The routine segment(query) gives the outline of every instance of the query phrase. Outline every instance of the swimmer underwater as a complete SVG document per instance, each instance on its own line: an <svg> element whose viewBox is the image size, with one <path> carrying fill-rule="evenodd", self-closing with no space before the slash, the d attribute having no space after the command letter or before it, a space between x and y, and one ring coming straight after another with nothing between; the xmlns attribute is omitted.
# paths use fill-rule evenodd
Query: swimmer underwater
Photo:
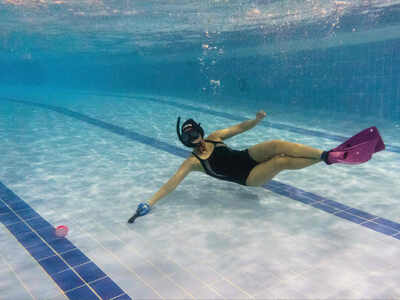
<svg viewBox="0 0 400 300"><path fill-rule="evenodd" d="M329 165L335 163L360 164L370 160L373 154L386 148L377 128L372 126L360 132L332 150L324 151L301 144L279 140L265 141L240 151L229 148L223 141L249 130L255 126L267 115L262 109L256 115L255 119L245 121L228 128L214 131L204 139L204 129L192 119L185 120L180 130L180 116L177 121L177 132L179 140L186 146L194 149L190 157L185 160L174 175L158 190L148 202L139 204L135 214L127 221L132 224L136 218L148 214L155 203L173 191L190 172L197 171L205 173L218 179L234 182L241 185L258 187L263 185L284 170L293 170L302 169L323 161Z"/></svg>

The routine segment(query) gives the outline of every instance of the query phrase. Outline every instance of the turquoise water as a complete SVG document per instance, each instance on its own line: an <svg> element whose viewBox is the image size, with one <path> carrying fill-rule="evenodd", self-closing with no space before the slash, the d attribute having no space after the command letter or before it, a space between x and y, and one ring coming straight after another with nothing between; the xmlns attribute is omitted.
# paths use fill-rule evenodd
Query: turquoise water
<svg viewBox="0 0 400 300"><path fill-rule="evenodd" d="M400 228L399 183L400 70L398 4L394 1L298 1L292 2L222 1L165 3L153 1L144 3L84 2L79 3L14 1L1 2L0 69L0 184L0 294L8 299L313 299L371 299L400 297L398 282ZM355 166L317 164L302 170L283 172L261 188L244 187L193 172L170 194L158 202L150 215L140 218L132 226L126 223L138 204L147 200L173 175L189 152L177 140L175 128L176 117L193 118L203 124L206 134L254 117L261 108L268 116L253 129L227 141L234 149L244 149L263 141L277 139L300 143L324 150L333 148L342 140L369 126L378 126L387 148L367 163ZM64 224L70 229L66 239L71 247L62 248L55 244L66 240L48 240L38 220L46 220L53 226ZM37 259L39 245L22 238L35 233L54 253ZM102 273L95 278L93 268L86 277L78 269L95 264ZM63 276L68 273L81 276L82 283L69 285L73 277ZM16 197L31 208L14 205ZM69 269L52 260L59 257Z"/></svg>

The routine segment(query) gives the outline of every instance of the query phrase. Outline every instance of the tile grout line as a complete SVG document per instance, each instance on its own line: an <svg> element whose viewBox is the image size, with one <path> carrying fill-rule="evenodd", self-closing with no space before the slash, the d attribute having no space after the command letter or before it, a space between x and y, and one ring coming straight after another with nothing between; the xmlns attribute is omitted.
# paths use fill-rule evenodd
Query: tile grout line
<svg viewBox="0 0 400 300"><path fill-rule="evenodd" d="M66 254L66 253L74 251L79 250L77 247L73 247L75 248L72 248L66 251L61 252L57 252L61 255ZM54 255L46 256L42 258L36 260L39 262L47 259L48 259L52 257L57 256L55 253ZM90 262L91 261L87 261L87 262L78 265L74 265L74 267L80 266ZM56 273L55 274L63 272L67 270L69 269L67 269ZM16 224L18 223L13 223ZM28 232L27 234L29 234Z"/></svg>
<svg viewBox="0 0 400 300"><path fill-rule="evenodd" d="M133 274L141 280L157 294L160 298L160 299L164 299L157 291L138 274L133 270L132 270L124 264L123 263L113 252L108 249L92 235L92 234L81 229L82 231L88 235L88 237L89 237L97 243L105 250L111 254L112 256L118 260L121 266ZM81 225L79 223L75 223L77 222L72 220L70 222L77 225Z"/></svg>
<svg viewBox="0 0 400 300"><path fill-rule="evenodd" d="M20 209L15 210L6 202L7 198L6 196L4 199L0 196L0 204L3 203L4 207L10 211L5 214L13 214L19 219L23 222L12 223L15 224L21 223L32 231L25 234L32 234L42 242L41 246L42 245L46 246L51 251L56 254L48 257L57 257L68 268L63 271L71 270L74 275L83 282L83 286L87 286L87 287L97 298L101 298L96 291L92 290L91 286L81 277L69 263L61 257L61 253L66 253L73 250L78 251L84 255L82 251L73 244L66 239L65 240L71 244L73 248L66 251L58 252L50 245L38 233L24 218L20 216L19 212L22 211L30 210L35 213L38 217L29 218L29 220L35 219L42 220L47 223L49 223L29 205L19 197L11 190L7 188L4 184L0 182L0 191L3 190L4 195L7 196L7 192L18 200L17 203L21 203L26 205L29 209ZM58 283L54 280L44 267L38 262L42 260L40 260L32 256L28 249L32 247L27 247L21 242L17 238L17 233L14 234L6 225L8 231L19 243L32 258L35 261L39 263L41 267L45 272L53 281L60 290L62 290ZM110 277L109 278L116 286L121 292L125 293ZM39 228L39 232L41 228L49 227L54 230L54 228L50 223L49 226L44 226ZM63 290L62 293L65 297L68 297ZM95 266L94 262L89 260L90 263L91 261ZM8 226L12 226L12 224L8 224ZM131 299L128 294L128 299ZM61 272L57 272L56 274Z"/></svg>
<svg viewBox="0 0 400 300"><path fill-rule="evenodd" d="M14 274L17 279L25 289L32 298L32 299L36 300L36 299L30 290L26 285L24 282L18 275L13 268L5 259L1 254L0 257L5 264L6 264L10 271Z"/></svg>
<svg viewBox="0 0 400 300"><path fill-rule="evenodd" d="M123 243L136 252L139 256L144 258L147 262L151 264L155 270L165 277L166 277L178 287L184 290L186 289L182 288L179 284L174 282L172 278L170 278L170 274L168 274L159 269L156 265L154 265L152 261L142 256L138 250L126 242L119 237L113 232L104 226L105 225L100 224L100 225L103 229L108 231L112 234ZM177 263L168 256L166 256L168 259L180 267L185 271L190 274L194 273L184 268ZM208 284L200 280L195 276L194 277L200 282L204 284L208 287ZM211 288L210 289L212 290L222 297L217 291ZM190 292L187 293L191 294Z"/></svg>
<svg viewBox="0 0 400 300"><path fill-rule="evenodd" d="M50 274L46 271L42 265L38 263L38 261L38 260L33 257L26 247L24 247L16 237L12 233L6 226L5 227L13 238L18 242L18 244L22 246L22 247L33 261L37 262L39 266L40 267L41 267L44 272L51 280L59 290L63 296L67 297L66 296L64 292L59 286L53 279ZM24 224L29 227L29 229L39 237L46 246L48 246L55 254L55 251L51 246L47 244L47 242L43 240L41 236L39 236L37 232L32 229L30 225L23 220ZM16 215L19 219L21 219L19 215L15 214L15 210L14 212L6 203L5 204L2 198L0 196L0 200ZM19 222L15 223L12 224L14 224L21 223ZM56 255L57 254L53 255L56 256Z"/></svg>
<svg viewBox="0 0 400 300"><path fill-rule="evenodd" d="M122 297L121 296L126 294L127 293L124 293L120 294L110 299L111 300L117 299L118 297Z"/></svg>
<svg viewBox="0 0 400 300"><path fill-rule="evenodd" d="M210 284L205 282L201 280L191 271L185 268L171 258L170 256L166 255L167 259L173 262L185 271L192 275L199 281L221 296ZM248 295L251 299L252 296L248 292L244 290L239 286L231 281L227 278L218 272L205 262L206 265L214 272L220 276L220 280L222 280L226 281L243 292L243 293ZM133 232L140 237L143 241L144 239L139 233ZM134 248L133 249L141 256L139 252ZM154 266L154 265L150 260L146 259L147 260ZM165 275L163 276L171 276L163 272ZM113 223L116 224L121 224L119 223ZM103 226L106 230L108 229ZM229 237L231 236L227 235L225 235ZM120 239L122 241L119 237L116 238ZM115 235L114 233L110 231L112 233Z"/></svg>
<svg viewBox="0 0 400 300"><path fill-rule="evenodd" d="M0 199L19 219L32 231L32 232L36 234L37 237L47 246L54 252L56 257L57 256L62 260L77 277L81 279L96 296L100 299L102 299L101 298L94 289L88 285L86 281L81 277L79 273L76 272L67 261L65 261L63 257L49 244L43 239L41 235L39 235L37 231L34 229L23 219L6 203L4 201L1 197ZM39 265L52 280L55 284L60 290L62 294L66 296L64 292L54 280L44 267L40 264ZM34 258L33 258L27 248L23 246L23 247L26 251L32 258L33 259L38 262L39 261ZM20 245L21 244L16 237L12 234L11 234L17 241ZM6 225L7 231L8 229Z"/></svg>
<svg viewBox="0 0 400 300"><path fill-rule="evenodd" d="M88 282L88 284L91 284L104 279L109 277L107 276L109 275L105 275L105 276L98 278L92 281ZM85 286L87 285L85 284L78 286L71 289L65 291L65 293L66 293L76 290ZM68 270L64 270L55 274L63 273L64 272ZM101 297L100 299L102 299Z"/></svg>
<svg viewBox="0 0 400 300"><path fill-rule="evenodd" d="M335 213L331 213L324 211L325 212L333 215L338 213L345 212L347 213L363 219L367 221L362 223L367 223L373 220L378 218L380 217L376 217L370 220L357 215L355 215L347 211L353 208L349 207L348 208L336 211ZM209 266L212 270L220 276L222 280L229 281L230 282L229 278L228 280L224 277L224 276L220 274L210 266ZM311 206L311 204L320 203L326 202L324 201L326 200L322 200L320 201L316 201L309 204L302 202L301 203ZM302 273L293 272L292 271L293 275L299 276L301 276L304 274ZM393 228L383 225L376 223L374 223L391 229L393 229ZM346 219L344 220L346 220L358 225L360 224ZM141 235L140 234L135 232L135 233L143 239ZM167 257L168 259L174 262L168 255ZM230 237L230 235L224 233L225 236ZM333 208L335 207L328 205L330 204L324 204ZM400 232L399 232L395 234L395 235L399 234L400 237L400 233ZM235 283L231 285L235 286ZM179 264L175 262L178 266ZM182 269L186 270L182 267ZM205 283L207 286L209 285ZM120 223L115 223L118 224Z"/></svg>
<svg viewBox="0 0 400 300"><path fill-rule="evenodd" d="M84 263L75 265L73 266L74 268L86 265L86 264L93 263L93 262L89 260L85 262ZM64 272L69 271L69 269L65 269L63 270L52 274L59 274ZM87 282L88 284L92 282L94 281L91 281L91 282ZM46 258L44 259L46 259L50 258L48 257ZM49 256L52 257L54 256ZM76 249L75 247L74 249Z"/></svg>

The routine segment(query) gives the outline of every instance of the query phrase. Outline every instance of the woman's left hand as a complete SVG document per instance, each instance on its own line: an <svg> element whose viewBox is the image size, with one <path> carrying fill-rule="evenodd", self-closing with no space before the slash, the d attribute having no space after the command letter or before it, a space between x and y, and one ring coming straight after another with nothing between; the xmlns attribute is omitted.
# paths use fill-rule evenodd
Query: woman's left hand
<svg viewBox="0 0 400 300"><path fill-rule="evenodd" d="M262 110L260 110L256 115L256 119L258 120L262 120L266 115L266 113Z"/></svg>

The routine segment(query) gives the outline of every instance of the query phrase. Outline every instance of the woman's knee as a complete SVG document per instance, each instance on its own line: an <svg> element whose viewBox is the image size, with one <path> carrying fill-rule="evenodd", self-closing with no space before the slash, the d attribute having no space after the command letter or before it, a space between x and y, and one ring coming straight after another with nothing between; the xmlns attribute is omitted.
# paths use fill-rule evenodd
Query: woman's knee
<svg viewBox="0 0 400 300"><path fill-rule="evenodd" d="M284 154L278 154L274 156L269 160L273 170L279 172L286 169L288 166L289 162L289 158Z"/></svg>
<svg viewBox="0 0 400 300"><path fill-rule="evenodd" d="M283 170L288 169L290 162L290 158L286 156L286 155L282 153L283 154L278 154L272 158L274 162L276 170Z"/></svg>
<svg viewBox="0 0 400 300"><path fill-rule="evenodd" d="M282 140L274 140L272 141L273 143L274 150L276 154L276 155L288 153L289 149L299 144Z"/></svg>
<svg viewBox="0 0 400 300"><path fill-rule="evenodd" d="M272 148L274 153L278 154L277 152L279 148L279 145L283 142L280 140L272 140L270 141L269 141L271 149Z"/></svg>

